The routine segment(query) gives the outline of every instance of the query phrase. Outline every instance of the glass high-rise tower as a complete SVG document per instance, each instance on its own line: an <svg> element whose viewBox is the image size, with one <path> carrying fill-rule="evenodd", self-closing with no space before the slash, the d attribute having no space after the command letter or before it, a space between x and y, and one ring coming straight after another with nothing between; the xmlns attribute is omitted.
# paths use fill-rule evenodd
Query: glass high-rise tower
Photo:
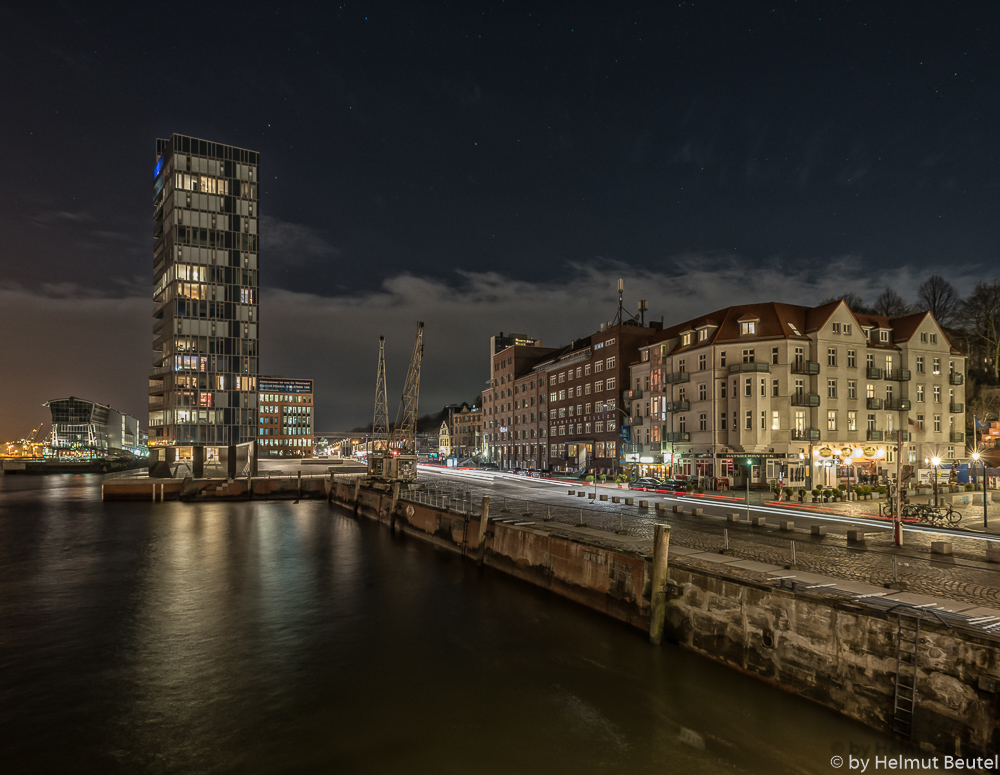
<svg viewBox="0 0 1000 775"><path fill-rule="evenodd" d="M259 241L258 152L176 134L167 139L157 139L154 176L153 337L153 366L149 378L149 447L234 445L256 440L258 355L258 257Z"/></svg>

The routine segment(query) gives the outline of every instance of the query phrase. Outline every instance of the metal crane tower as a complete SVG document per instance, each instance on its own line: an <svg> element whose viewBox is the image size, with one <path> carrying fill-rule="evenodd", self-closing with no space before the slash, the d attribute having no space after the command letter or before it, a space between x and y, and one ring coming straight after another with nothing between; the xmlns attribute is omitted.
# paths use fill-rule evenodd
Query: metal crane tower
<svg viewBox="0 0 1000 775"><path fill-rule="evenodd" d="M417 479L417 452L416 437L420 374L423 348L423 323L419 322L415 346L407 374L396 422L392 431L388 430L388 416L386 400L384 337L380 337L379 365L377 374L375 418L373 424L373 447L368 457L368 476L377 483L411 482Z"/></svg>
<svg viewBox="0 0 1000 775"><path fill-rule="evenodd" d="M367 455L368 467L368 473L370 477L383 478L385 474L385 465L390 453L390 438L386 392L384 336L380 336L374 411L372 443Z"/></svg>
<svg viewBox="0 0 1000 775"><path fill-rule="evenodd" d="M393 433L393 457L396 462L393 479L403 481L415 481L417 477L417 446L416 442L419 390L423 344L423 322L418 322L416 341L409 366Z"/></svg>

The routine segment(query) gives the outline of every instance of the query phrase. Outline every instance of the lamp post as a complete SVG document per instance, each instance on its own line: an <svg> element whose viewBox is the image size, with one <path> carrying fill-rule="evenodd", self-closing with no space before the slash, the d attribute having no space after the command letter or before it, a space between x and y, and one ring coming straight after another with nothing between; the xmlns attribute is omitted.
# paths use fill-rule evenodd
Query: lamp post
<svg viewBox="0 0 1000 775"><path fill-rule="evenodd" d="M983 490L983 519L984 529L988 529L987 504L987 487L986 460L978 451L972 453L973 460L982 462Z"/></svg>
<svg viewBox="0 0 1000 775"><path fill-rule="evenodd" d="M939 457L933 457L931 460L934 470L933 492L934 506L936 509L938 506L938 467L941 461Z"/></svg>

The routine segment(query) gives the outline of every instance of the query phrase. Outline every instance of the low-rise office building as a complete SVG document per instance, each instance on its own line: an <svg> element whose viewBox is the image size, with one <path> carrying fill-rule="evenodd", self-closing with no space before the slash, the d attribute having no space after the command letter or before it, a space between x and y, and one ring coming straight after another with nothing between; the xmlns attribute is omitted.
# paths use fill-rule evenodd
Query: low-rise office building
<svg viewBox="0 0 1000 775"><path fill-rule="evenodd" d="M58 457L87 457L123 454L144 457L148 451L146 447L147 434L139 429L138 420L132 416L119 412L109 406L71 396L63 399L55 399L42 404L50 409L52 417L50 443L51 454Z"/></svg>
<svg viewBox="0 0 1000 775"><path fill-rule="evenodd" d="M260 377L259 382L258 407L258 457L263 458L312 457L314 445L314 384L312 379L290 379L271 377Z"/></svg>

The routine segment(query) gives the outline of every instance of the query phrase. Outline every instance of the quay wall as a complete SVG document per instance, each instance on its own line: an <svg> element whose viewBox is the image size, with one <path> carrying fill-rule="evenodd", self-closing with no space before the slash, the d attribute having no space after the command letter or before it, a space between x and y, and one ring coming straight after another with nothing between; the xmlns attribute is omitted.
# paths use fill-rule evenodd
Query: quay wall
<svg viewBox="0 0 1000 775"><path fill-rule="evenodd" d="M782 588L670 558L666 631L669 641L820 704L885 733L893 734L896 684L899 614L852 600L829 598L815 592ZM649 630L652 589L652 556L601 542L598 537L555 534L541 525L488 522L480 548L480 518L399 499L392 493L339 482L327 482L330 499L394 529L470 558L644 630ZM912 743L931 753L964 757L995 756L1000 750L1000 638L972 629L956 628L926 616L920 620L919 658L916 682L918 701L912 724Z"/></svg>

